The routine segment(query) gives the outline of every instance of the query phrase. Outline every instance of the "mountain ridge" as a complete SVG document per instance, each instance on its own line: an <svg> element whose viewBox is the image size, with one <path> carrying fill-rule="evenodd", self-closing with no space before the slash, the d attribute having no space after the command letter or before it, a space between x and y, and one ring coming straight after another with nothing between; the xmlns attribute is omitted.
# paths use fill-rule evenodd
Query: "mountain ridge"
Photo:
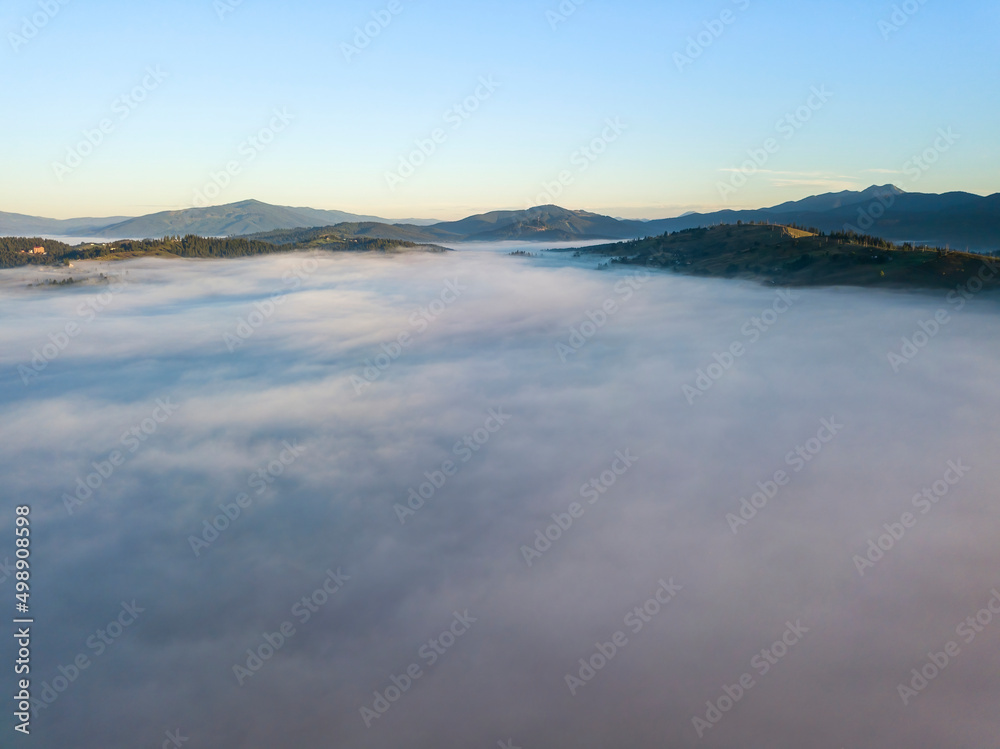
<svg viewBox="0 0 1000 749"><path fill-rule="evenodd" d="M170 235L195 234L205 236L237 236L283 228L307 228L332 223L371 221L391 225L397 223L420 225L438 223L431 219L388 219L333 210L271 205L254 198L224 205L161 211L136 217L120 216L93 218L54 219L0 211L0 235L27 235L84 236L96 238L124 239L160 238Z"/></svg>
<svg viewBox="0 0 1000 749"><path fill-rule="evenodd" d="M878 236L893 242L913 242L986 251L1000 250L1000 192L986 197L959 191L940 194L907 192L889 183L859 191L830 192L755 210L724 210L653 220L619 219L584 210L572 210L551 204L519 210L495 210L447 222L426 219L394 220L330 210L270 205L253 199L225 205L160 212L144 216L55 220L0 212L0 234L78 236L113 239L138 239L182 235L251 237L277 231L319 228L336 229L342 236L419 242L624 240L727 223L768 221L812 227L825 232L853 231Z"/></svg>

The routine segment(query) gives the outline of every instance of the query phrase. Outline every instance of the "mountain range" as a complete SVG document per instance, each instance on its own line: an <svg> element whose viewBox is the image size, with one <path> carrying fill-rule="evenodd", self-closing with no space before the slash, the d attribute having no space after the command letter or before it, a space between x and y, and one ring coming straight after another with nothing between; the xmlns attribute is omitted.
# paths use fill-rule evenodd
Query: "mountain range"
<svg viewBox="0 0 1000 749"><path fill-rule="evenodd" d="M984 197L964 192L936 194L906 192L891 184L862 190L822 194L763 209L686 214L680 217L647 221L618 219L585 211L549 205L522 210L493 211L454 221L439 222L427 219L392 220L328 210L276 206L252 200L220 206L161 212L134 218L121 217L54 220L0 212L0 235L32 235L83 236L107 238L159 238L170 235L247 236L282 241L283 232L294 230L287 241L302 241L302 230L336 227L341 236L429 242L524 240L569 241L597 239L620 240L742 221L765 221L809 227L829 232L852 230L897 242L910 242L981 251L1000 250L1000 193Z"/></svg>
<svg viewBox="0 0 1000 749"><path fill-rule="evenodd" d="M1000 250L1000 192L984 197L965 192L951 192L942 194L908 193L893 185L871 187L863 191L847 191L816 196L759 210L725 211L703 214L693 214L654 223L660 231L672 231L745 221L767 221L815 228L827 232L853 231L880 237L896 243L907 242L983 252Z"/></svg>
<svg viewBox="0 0 1000 749"><path fill-rule="evenodd" d="M86 218L59 220L0 212L0 235L12 235L41 234L59 236L83 236L95 238L125 239L161 238L169 235L240 236L277 229L304 228L351 222L369 221L384 224L405 223L414 225L433 224L435 220L419 219L394 220L348 213L342 211L276 206L252 199L226 205L159 212L139 217Z"/></svg>

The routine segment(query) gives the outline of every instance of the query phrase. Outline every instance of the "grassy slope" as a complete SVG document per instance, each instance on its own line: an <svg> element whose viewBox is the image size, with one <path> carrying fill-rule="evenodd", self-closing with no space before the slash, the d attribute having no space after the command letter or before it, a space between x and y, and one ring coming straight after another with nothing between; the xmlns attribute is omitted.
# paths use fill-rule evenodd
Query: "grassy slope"
<svg viewBox="0 0 1000 749"><path fill-rule="evenodd" d="M952 287L969 279L982 268L986 259L979 255L926 248L879 247L867 246L855 240L824 236L790 227L771 225L724 225L703 229L694 229L651 238L579 249L579 253L614 257L619 262L667 268L686 274L748 279L772 285L793 286L845 285L932 288ZM993 277L991 285L999 285Z"/></svg>

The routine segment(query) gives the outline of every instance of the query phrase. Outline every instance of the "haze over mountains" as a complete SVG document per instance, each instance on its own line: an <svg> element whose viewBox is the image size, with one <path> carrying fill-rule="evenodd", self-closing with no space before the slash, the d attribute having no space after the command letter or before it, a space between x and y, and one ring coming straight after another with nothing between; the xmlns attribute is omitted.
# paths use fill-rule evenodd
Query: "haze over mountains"
<svg viewBox="0 0 1000 749"><path fill-rule="evenodd" d="M52 219L5 212L0 212L0 234L9 236L44 235L69 236L97 236L97 232L107 226L128 220L128 217L121 216L117 217L97 218Z"/></svg>
<svg viewBox="0 0 1000 749"><path fill-rule="evenodd" d="M978 251L1000 250L1000 193L985 197L963 192L939 194L908 193L891 184L858 191L829 193L756 210L728 210L647 221L618 219L580 210L570 210L549 204L524 210L493 211L454 221L437 222L425 219L392 220L337 211L275 206L251 200L220 206L161 212L135 218L116 217L54 220L0 212L0 235L38 234L116 238L160 238L168 235L235 236L257 235L282 230L337 226L343 235L427 242L498 241L513 240L568 241L594 239L628 239L737 221L764 221L813 227L826 231L854 230L898 242L908 241Z"/></svg>
<svg viewBox="0 0 1000 749"><path fill-rule="evenodd" d="M195 234L203 236L239 236L277 229L304 228L349 222L368 221L389 224L404 222L416 225L437 223L433 220L419 219L396 220L353 214L342 211L295 207L274 206L254 199L225 205L159 212L139 217L84 218L63 220L52 219L0 212L0 235L48 234L62 236L85 236L98 238L121 239L161 238L168 235L183 234Z"/></svg>

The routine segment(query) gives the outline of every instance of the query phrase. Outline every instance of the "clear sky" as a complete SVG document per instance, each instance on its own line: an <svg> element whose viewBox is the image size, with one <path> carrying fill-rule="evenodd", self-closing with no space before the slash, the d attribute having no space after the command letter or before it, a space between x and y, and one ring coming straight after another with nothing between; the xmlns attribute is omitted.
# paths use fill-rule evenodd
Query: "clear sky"
<svg viewBox="0 0 1000 749"><path fill-rule="evenodd" d="M512 0L366 0L349 3L247 0L11 0L0 10L0 83L4 115L0 120L0 211L55 217L131 215L192 206L203 199L214 204L254 198L273 203L400 217L453 218L484 210L552 203L622 216L655 218L694 209L768 205L821 192L893 182L908 191L1000 191L1000 107L996 96L1000 10L993 0L907 0L902 6L878 0L718 0L695 2ZM762 164L750 175L736 174L753 150ZM929 149L934 162L915 167L911 159Z"/></svg>

